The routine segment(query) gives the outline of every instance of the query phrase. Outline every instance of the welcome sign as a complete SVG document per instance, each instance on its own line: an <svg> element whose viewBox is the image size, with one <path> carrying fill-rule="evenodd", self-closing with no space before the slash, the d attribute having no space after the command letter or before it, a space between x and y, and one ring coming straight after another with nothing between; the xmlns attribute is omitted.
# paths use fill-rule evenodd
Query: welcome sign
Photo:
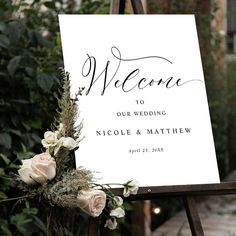
<svg viewBox="0 0 236 236"><path fill-rule="evenodd" d="M204 81L194 15L60 15L59 19L65 68L71 75L72 89L73 94L77 93L79 87L85 87L79 101L80 119L84 125L82 132L84 138L76 152L76 160L77 166L83 166L98 173L102 183L122 183L131 178L137 179L141 186L149 186L191 184L214 183L219 182L219 178Z"/></svg>

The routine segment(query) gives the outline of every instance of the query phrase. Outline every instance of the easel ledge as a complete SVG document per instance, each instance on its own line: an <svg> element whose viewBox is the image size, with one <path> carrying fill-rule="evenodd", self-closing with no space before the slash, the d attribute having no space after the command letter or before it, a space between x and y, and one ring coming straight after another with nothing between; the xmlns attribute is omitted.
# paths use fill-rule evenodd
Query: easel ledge
<svg viewBox="0 0 236 236"><path fill-rule="evenodd" d="M226 182L207 184L186 185L162 186L140 187L137 195L132 195L126 199L130 201L135 200L145 200L154 199L161 196L181 196L185 195L198 196L217 195L232 194L236 194L236 181L234 182ZM112 190L114 194L118 195L122 195L123 191L123 189L118 188Z"/></svg>
<svg viewBox="0 0 236 236"><path fill-rule="evenodd" d="M138 194L134 195L131 195L127 198L124 199L128 201L145 200L158 199L156 198L166 196L169 197L180 197L183 199L184 205L191 231L193 236L204 236L204 234L200 218L197 209L195 198L197 196L217 195L221 195L236 194L236 181L234 182L225 182L209 184L184 185L164 186L159 186L143 187L139 188ZM93 236L98 235L99 223L99 218L91 218L89 227L88 236ZM111 190L116 195L123 196L123 188L119 188ZM103 230L101 235L105 236L107 232Z"/></svg>

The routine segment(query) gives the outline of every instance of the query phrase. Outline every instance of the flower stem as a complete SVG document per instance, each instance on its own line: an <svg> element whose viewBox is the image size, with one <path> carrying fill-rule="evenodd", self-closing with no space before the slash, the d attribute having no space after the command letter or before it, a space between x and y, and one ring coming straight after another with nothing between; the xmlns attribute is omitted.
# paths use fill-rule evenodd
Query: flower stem
<svg viewBox="0 0 236 236"><path fill-rule="evenodd" d="M36 195L32 194L30 195L26 195L18 197L6 199L0 200L0 203L11 201L23 199L35 196Z"/></svg>

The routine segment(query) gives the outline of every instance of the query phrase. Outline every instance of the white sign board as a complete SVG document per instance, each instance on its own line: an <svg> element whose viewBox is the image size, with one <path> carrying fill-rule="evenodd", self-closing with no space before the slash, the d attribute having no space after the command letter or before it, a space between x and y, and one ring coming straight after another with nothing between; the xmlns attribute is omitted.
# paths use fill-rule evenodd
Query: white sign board
<svg viewBox="0 0 236 236"><path fill-rule="evenodd" d="M84 127L82 131L84 138L79 148L76 152L76 160L77 166L83 166L91 170L99 172L103 183L122 183L131 178L137 179L141 186L150 186L213 183L219 182L219 178L205 87L194 15L60 15L59 19L65 68L71 75L72 91L74 95L80 86L85 88L79 102L80 117L84 122Z"/></svg>

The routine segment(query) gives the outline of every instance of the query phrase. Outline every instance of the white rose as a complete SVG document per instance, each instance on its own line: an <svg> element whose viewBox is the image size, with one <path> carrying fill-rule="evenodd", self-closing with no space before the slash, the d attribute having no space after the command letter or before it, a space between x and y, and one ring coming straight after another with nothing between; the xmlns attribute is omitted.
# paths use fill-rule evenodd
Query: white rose
<svg viewBox="0 0 236 236"><path fill-rule="evenodd" d="M138 183L138 181L134 179L129 180L125 185L124 183L124 189L123 193L124 197L127 197L131 194L135 195L136 194L137 194L139 188Z"/></svg>
<svg viewBox="0 0 236 236"><path fill-rule="evenodd" d="M108 205L110 208L114 208L119 207L123 205L123 200L120 196L116 196L112 198L111 198L108 204Z"/></svg>
<svg viewBox="0 0 236 236"><path fill-rule="evenodd" d="M50 180L54 178L56 174L56 163L54 159L52 158L50 154L46 153L42 153L42 154L35 155L34 157L26 160L22 160L22 165L18 172L21 178L25 183L30 184L34 184L38 183L42 184L46 182L48 180Z"/></svg>
<svg viewBox="0 0 236 236"><path fill-rule="evenodd" d="M37 183L34 179L34 178L37 179L40 177L34 173L31 167L32 159L31 157L31 159L23 160L22 159L22 163L21 167L18 171L18 172L20 176L21 180L28 184L33 184Z"/></svg>
<svg viewBox="0 0 236 236"><path fill-rule="evenodd" d="M115 217L120 218L124 217L125 213L124 209L123 209L120 207L117 208L112 210L111 209L110 215L111 217Z"/></svg>
<svg viewBox="0 0 236 236"><path fill-rule="evenodd" d="M102 212L105 207L106 203L106 195L103 191L99 190L90 190L84 191L86 190L80 190L77 197L78 200L78 204L79 206L84 212L93 217L98 217Z"/></svg>
<svg viewBox="0 0 236 236"><path fill-rule="evenodd" d="M115 218L110 218L108 219L107 219L105 224L104 227L108 227L111 231L112 230L116 229L117 225L117 222Z"/></svg>
<svg viewBox="0 0 236 236"><path fill-rule="evenodd" d="M73 150L76 146L76 142L73 138L69 137L63 137L61 138L60 139L61 145L69 150Z"/></svg>
<svg viewBox="0 0 236 236"><path fill-rule="evenodd" d="M44 133L44 138L41 142L43 146L43 147L48 148L52 146L56 146L58 142L57 134L56 132L48 131Z"/></svg>

